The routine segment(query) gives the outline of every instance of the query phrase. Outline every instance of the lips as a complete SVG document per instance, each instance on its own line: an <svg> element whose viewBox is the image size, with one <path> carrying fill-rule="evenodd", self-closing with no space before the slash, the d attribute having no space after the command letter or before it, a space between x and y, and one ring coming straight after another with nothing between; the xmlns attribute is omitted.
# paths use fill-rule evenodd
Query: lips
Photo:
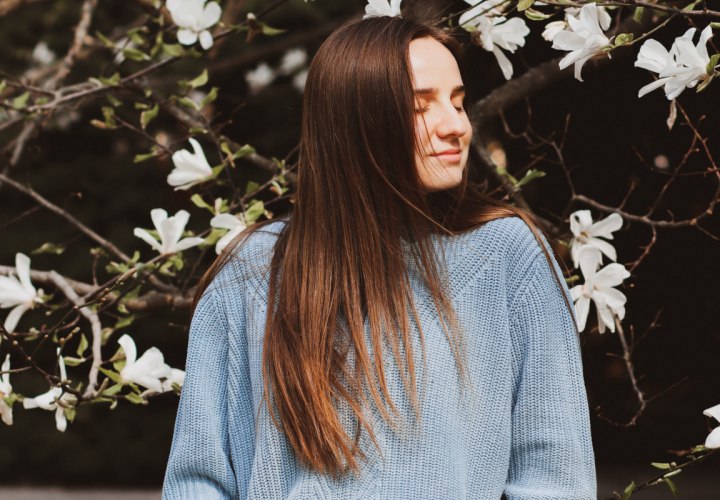
<svg viewBox="0 0 720 500"><path fill-rule="evenodd" d="M461 149L457 148L442 150L430 155L444 162L453 164L461 162L462 158Z"/></svg>

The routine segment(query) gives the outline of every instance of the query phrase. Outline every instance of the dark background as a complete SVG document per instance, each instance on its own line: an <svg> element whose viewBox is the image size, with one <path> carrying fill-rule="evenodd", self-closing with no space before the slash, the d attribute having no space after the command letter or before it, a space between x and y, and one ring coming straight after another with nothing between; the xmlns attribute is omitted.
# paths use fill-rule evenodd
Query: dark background
<svg viewBox="0 0 720 500"><path fill-rule="evenodd" d="M701 410L720 402L720 335L718 324L720 305L718 241L693 228L659 230L656 246L623 287L628 299L625 329L642 333L660 310L659 323L635 348L634 361L645 395L653 399L634 427L616 426L597 416L600 411L611 420L627 421L638 407L622 361L607 354L622 352L615 333L583 332L583 350L598 467L617 469L615 490L625 487L641 463L647 479L654 473L648 462L677 460L676 452L703 442L710 428ZM666 176L641 163L634 149L650 162L658 155L668 156L671 170L687 151L692 133L680 116L670 132L665 123L670 105L660 89L638 100L637 89L651 81L649 72L632 67L638 46L616 51L610 64L595 68L593 61L584 66L584 84L568 76L505 110L506 123L517 133L530 125L539 136L549 138L561 135L568 115L570 123L563 153L578 192L611 206L620 205L632 181L638 186L624 207L628 212L641 213L654 201ZM167 393L144 407L122 404L112 412L104 405L82 405L65 433L56 432L52 413L15 406L13 427L0 426L0 477L5 484L160 486L169 449L178 397ZM21 165L11 173L69 211L126 252L143 247L132 235L132 228L149 226L148 209L162 206L170 212L189 207L187 193L170 191L164 180L171 167L168 157L133 165L132 157L150 146L142 138L122 130L106 132L87 125L99 115L99 105L77 108L78 120L65 129L47 128L27 150ZM293 1L282 6L266 19L270 25L289 29L287 34L246 43L241 35L232 37L211 59L179 63L159 73L156 78L188 78L208 66L212 84L222 88L213 109L220 120L233 120L224 133L270 157L286 157L298 139L301 97L285 78L255 96L247 93L243 74L261 60L278 61L284 50L277 50L254 62L234 65L230 62L292 34L335 23L360 12L365 2ZM89 281L90 242L50 213L41 210L19 220L14 219L34 205L4 185L0 190L0 263L10 265L17 250L27 253L47 241L67 244L65 255L33 255L33 269L55 269L69 277ZM0 20L0 70L14 75L23 72L35 43L44 39L58 55L66 51L77 16L76 2L50 1L25 6ZM162 350L170 366L183 366L189 310L150 313L128 331L137 337L139 353L153 344ZM547 160L534 165L548 174L523 190L535 213L556 222L568 208L568 192L561 166ZM714 194L718 178L698 175L680 178L669 191L656 217L687 217L701 212ZM717 81L700 94L688 88L678 100L705 138L712 153L720 159L720 92ZM546 146L531 147L522 138L511 139L498 120L477 133L481 139L502 142L511 172L521 172L536 155L549 154ZM475 99L504 83L493 54L471 46L467 55L468 84ZM511 56L516 75L559 54L540 38L543 23L527 22L533 29L526 46ZM91 29L108 33L138 16L135 2L101 2ZM649 228L633 222L615 234L619 262L634 262L651 236ZM81 62L68 81L81 81L109 64L111 56ZM720 466L715 457L676 478L680 489ZM18 392L33 395L47 390L37 379L15 375L11 381ZM691 155L684 172L702 172L710 166L707 157L699 150ZM668 46L688 25L678 18L658 38ZM243 181L262 178L262 173L247 164L234 172ZM309 36L303 45L311 55L325 36ZM159 117L149 130L174 127L168 118ZM717 214L704 226L720 236ZM462 9L463 2L435 2L450 9ZM251 11L261 2L246 2ZM10 137L0 133L0 146Z"/></svg>

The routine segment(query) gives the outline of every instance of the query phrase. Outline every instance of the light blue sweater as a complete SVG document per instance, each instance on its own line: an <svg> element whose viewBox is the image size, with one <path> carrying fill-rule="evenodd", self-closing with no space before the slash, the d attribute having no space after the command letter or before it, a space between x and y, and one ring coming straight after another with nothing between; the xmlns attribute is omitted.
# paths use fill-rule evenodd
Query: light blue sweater
<svg viewBox="0 0 720 500"><path fill-rule="evenodd" d="M209 287L197 306L191 325L185 378L163 490L164 499L250 498L255 499L464 499L498 500L503 494L510 500L581 500L597 498L594 462L578 338L570 315L548 264L532 233L518 217L494 221L460 236L436 238L445 250L450 296L466 338L467 366L472 384L471 390L461 390L454 359L429 296L411 272L411 278L427 351L427 367L417 364L422 398L420 421L415 420L398 371L388 369L390 393L406 419L396 430L377 418L374 428L382 453L377 452L364 431L361 445L369 457L359 477L350 475L337 479L310 471L299 464L282 433L273 424L262 399L262 349L268 286L267 268L276 236L283 222L274 222L251 237Z"/></svg>

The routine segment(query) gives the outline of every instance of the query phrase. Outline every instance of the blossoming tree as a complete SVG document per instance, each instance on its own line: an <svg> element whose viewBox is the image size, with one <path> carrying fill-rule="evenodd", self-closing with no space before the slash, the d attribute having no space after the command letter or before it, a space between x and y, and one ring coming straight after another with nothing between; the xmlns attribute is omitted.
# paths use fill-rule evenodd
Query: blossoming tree
<svg viewBox="0 0 720 500"><path fill-rule="evenodd" d="M84 0L79 8L69 3L64 8L79 17L60 57L40 38L16 71L0 73L0 135L5 143L0 171L0 194L11 192L34 205L21 213L8 206L1 232L12 232L12 224L45 209L93 246L82 278L70 273L70 244L46 243L33 249L19 239L10 239L15 265L0 265L0 348L4 355L0 379L0 413L5 426L22 417L19 408L53 411L57 429L63 432L87 403L144 404L160 394L181 391L184 371L167 363L161 350L151 346L138 358L136 339L149 337L143 326L143 314L190 308L200 270L247 226L288 210L292 197L295 150L289 149L285 159L270 158L225 130L233 118L222 117L217 107L222 85L212 77L222 71L223 44L232 40L247 47L233 67L243 69L242 103L283 84L301 94L307 74L308 49L340 22L335 19L318 29L296 33L269 26L267 17L291 6L284 0L270 4L197 0L137 0L123 29L102 22L104 6L95 0ZM483 97L467 104L477 134L473 149L488 191L542 218L549 232L567 243L571 293L581 335L616 334L620 352L639 410L617 425L634 426L649 403L633 361L634 343L624 324L628 300L623 290L636 268L650 255L660 229L693 228L719 240L714 209L720 197L720 173L709 142L680 100L710 87L718 73L720 56L712 44L713 30L719 28L720 12L709 2L648 2L637 0L587 2L515 0L414 1L369 0L364 16L415 16L447 27L491 59L480 59L485 68L496 67L501 72ZM615 205L580 191L563 153L564 141L535 134L529 124L521 134L513 131L502 112L570 75L581 85L604 76L595 69L608 64L646 71L648 83L631 91L637 99L662 88L670 107L665 126L672 131L678 118L692 133L687 155L671 170L656 156L655 165L665 176L649 210L643 213L625 208L634 187ZM136 227L121 238L133 254L128 254L101 229L90 225L34 184L27 153L46 134L63 127L81 133L133 134L138 140L121 151L136 168L162 168L165 181L156 188L174 194L182 207L172 216L153 199L139 200L154 228ZM696 173L716 187L686 218L659 211L692 154L701 151L707 167ZM637 490L662 481L674 489L670 476L688 464L706 459L720 444L716 428L703 445L688 450L686 462L658 464L659 477L640 485L631 484L620 496L627 499ZM554 189L544 177L554 165L561 170L551 181L569 193L553 212L541 211L532 201L533 189ZM632 262L613 247L614 233L646 229L651 235ZM546 151L524 166L510 164L504 142L518 138ZM20 377L40 377L49 389L39 395L14 392ZM519 56L541 42L553 56L530 66ZM52 269L39 269L33 265L28 253L56 255ZM8 19L21 8L22 2L0 2L0 13ZM54 353L52 364L41 364L42 352ZM322 10L322 0L296 8ZM704 413L719 420L720 410L714 405ZM117 186L117 190L129 194L134 186ZM708 91L697 98L712 99ZM632 50L634 63L626 60Z"/></svg>

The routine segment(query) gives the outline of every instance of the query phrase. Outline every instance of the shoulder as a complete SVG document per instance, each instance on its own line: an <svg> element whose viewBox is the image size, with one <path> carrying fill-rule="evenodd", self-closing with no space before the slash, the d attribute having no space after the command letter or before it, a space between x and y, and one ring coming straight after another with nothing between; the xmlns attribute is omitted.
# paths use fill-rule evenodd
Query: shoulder
<svg viewBox="0 0 720 500"><path fill-rule="evenodd" d="M534 228L540 240L540 242L529 225L519 217L504 217L487 222L467 232L454 237L451 246L458 247L473 253L479 258L490 259L502 263L516 271L527 267L539 256L543 254L543 246L551 253L550 246L539 228Z"/></svg>

